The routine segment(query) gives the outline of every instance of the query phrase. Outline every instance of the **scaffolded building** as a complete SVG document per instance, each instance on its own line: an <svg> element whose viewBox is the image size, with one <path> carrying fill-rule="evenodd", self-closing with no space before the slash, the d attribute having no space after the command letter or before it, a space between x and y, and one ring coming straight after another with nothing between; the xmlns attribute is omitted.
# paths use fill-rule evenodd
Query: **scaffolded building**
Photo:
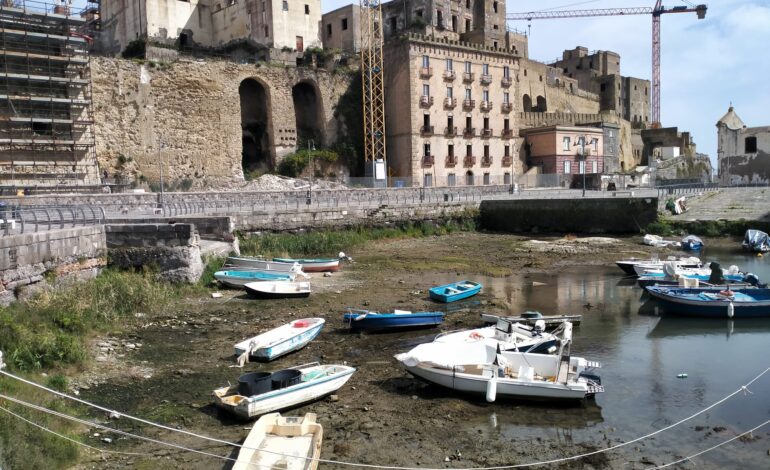
<svg viewBox="0 0 770 470"><path fill-rule="evenodd" d="M99 184L100 176L96 160L89 55L89 37L81 32L87 19L72 15L69 5L61 3L46 3L32 0L0 0L0 185L17 187L44 186L74 186Z"/></svg>

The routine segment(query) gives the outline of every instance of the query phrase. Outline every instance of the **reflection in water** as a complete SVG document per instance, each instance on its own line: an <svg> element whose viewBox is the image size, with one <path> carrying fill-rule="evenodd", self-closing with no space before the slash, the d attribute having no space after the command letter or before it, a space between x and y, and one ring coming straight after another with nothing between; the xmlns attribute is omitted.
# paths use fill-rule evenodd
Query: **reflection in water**
<svg viewBox="0 0 770 470"><path fill-rule="evenodd" d="M723 336L728 340L733 339L737 341L741 341L740 334L756 334L770 336L770 321L761 318L729 319L694 318L671 316L663 316L648 334L648 338L668 338L688 336ZM732 338L734 334L737 338Z"/></svg>

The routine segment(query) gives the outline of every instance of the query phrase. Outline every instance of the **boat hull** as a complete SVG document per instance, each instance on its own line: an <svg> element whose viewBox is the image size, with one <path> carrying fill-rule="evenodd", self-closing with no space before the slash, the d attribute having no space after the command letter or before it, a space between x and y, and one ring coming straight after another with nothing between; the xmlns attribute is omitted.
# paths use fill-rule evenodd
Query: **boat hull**
<svg viewBox="0 0 770 470"><path fill-rule="evenodd" d="M283 417L277 413L271 413L263 416L256 422L243 444L232 470L251 470L259 468L273 469L286 468L301 470L313 470L317 468L320 457L323 435L322 426L316 422L316 415L310 412L303 417Z"/></svg>
<svg viewBox="0 0 770 470"><path fill-rule="evenodd" d="M278 289L274 290L270 289L271 286L278 283L270 282L257 282L243 285L248 294L254 297L264 299L295 298L301 298L308 297L311 292L309 286L306 288L297 287L296 289Z"/></svg>
<svg viewBox="0 0 770 470"><path fill-rule="evenodd" d="M233 288L243 288L244 285L252 282L286 280L294 280L294 275L289 273L281 274L271 274L266 272L252 271L243 271L244 275L238 275L238 271L221 272L221 271L214 274L215 279L225 286Z"/></svg>
<svg viewBox="0 0 770 470"><path fill-rule="evenodd" d="M449 303L465 299L474 296L480 292L482 285L478 283L471 283L468 281L462 281L460 282L436 287L429 289L429 295L431 299L444 303ZM468 283L473 284L473 287L460 290L456 289L457 285Z"/></svg>
<svg viewBox="0 0 770 470"><path fill-rule="evenodd" d="M304 347L311 341L316 338L325 324L325 320L319 318L310 320L318 320L312 327L299 330L295 335L286 337L263 347L259 347L250 353L250 356L264 362L273 360L298 350ZM235 346L235 355L240 356L247 351L251 340L245 340ZM259 336L252 339L259 342Z"/></svg>
<svg viewBox="0 0 770 470"><path fill-rule="evenodd" d="M343 319L346 324L353 330L367 330L371 331L378 330L427 327L439 325L443 322L445 313L441 312L416 312L409 314L375 314L369 313L363 318L356 320L361 314L353 313L344 314Z"/></svg>
<svg viewBox="0 0 770 470"><path fill-rule="evenodd" d="M225 262L225 266L246 268L263 271L287 272L288 273L300 271L299 265L295 263L286 263L256 258L240 257L228 257Z"/></svg>
<svg viewBox="0 0 770 470"><path fill-rule="evenodd" d="M736 318L765 317L770 317L770 298L753 302L743 302L729 299L719 300L700 300L693 298L685 298L679 293L686 292L692 293L697 292L718 293L718 289L670 289L652 286L647 288L647 292L654 298L665 313L687 316L722 318L729 318L732 310L732 316ZM759 291L767 291L767 289L739 289L734 292L744 292L755 293Z"/></svg>
<svg viewBox="0 0 770 470"><path fill-rule="evenodd" d="M304 272L337 272L340 268L340 259L319 259L315 260L303 259L273 258L274 262L290 263L295 262L299 264Z"/></svg>

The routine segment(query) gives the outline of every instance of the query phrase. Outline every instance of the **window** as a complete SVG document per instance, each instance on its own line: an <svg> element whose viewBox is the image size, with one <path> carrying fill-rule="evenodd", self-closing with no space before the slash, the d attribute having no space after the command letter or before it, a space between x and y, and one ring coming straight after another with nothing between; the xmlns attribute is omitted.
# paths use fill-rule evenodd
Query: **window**
<svg viewBox="0 0 770 470"><path fill-rule="evenodd" d="M423 117L423 124L426 128L430 126L430 115L428 114L424 114Z"/></svg>
<svg viewBox="0 0 770 470"><path fill-rule="evenodd" d="M429 67L430 65L429 56L425 55L423 55L422 58L422 67L425 68Z"/></svg>
<svg viewBox="0 0 770 470"><path fill-rule="evenodd" d="M499 2L495 1L493 3L493 10L496 14L498 11L498 3Z"/></svg>
<svg viewBox="0 0 770 470"><path fill-rule="evenodd" d="M600 85L600 91L603 92L606 90L606 85L607 84L603 83L601 84Z"/></svg>
<svg viewBox="0 0 770 470"><path fill-rule="evenodd" d="M453 98L453 88L451 87L447 87L446 92L446 94L447 98Z"/></svg>
<svg viewBox="0 0 770 470"><path fill-rule="evenodd" d="M448 71L452 71L453 69L453 60L449 58L447 59L446 60L446 70Z"/></svg>
<svg viewBox="0 0 770 470"><path fill-rule="evenodd" d="M465 100L471 100L471 90L470 88L466 88L465 91Z"/></svg>
<svg viewBox="0 0 770 470"><path fill-rule="evenodd" d="M592 139L593 147L593 149L595 153L598 152L598 144L599 140L597 138L593 138L595 139Z"/></svg>
<svg viewBox="0 0 770 470"><path fill-rule="evenodd" d="M283 12L284 11L288 11L289 9L288 2L287 0L283 0L282 5Z"/></svg>
<svg viewBox="0 0 770 470"><path fill-rule="evenodd" d="M470 0L466 0L465 3L467 9L470 9L471 7L471 2Z"/></svg>
<svg viewBox="0 0 770 470"><path fill-rule="evenodd" d="M472 66L471 62L467 61L465 63L465 73L471 73L472 71Z"/></svg>
<svg viewBox="0 0 770 470"><path fill-rule="evenodd" d="M489 65L485 63L482 66L482 73L485 75L489 75Z"/></svg>
<svg viewBox="0 0 770 470"><path fill-rule="evenodd" d="M327 24L327 36L330 37L332 36L332 26L331 24Z"/></svg>
<svg viewBox="0 0 770 470"><path fill-rule="evenodd" d="M422 18L423 14L423 10L416 10L416 12L415 12L417 16L418 17Z"/></svg>
<svg viewBox="0 0 770 470"><path fill-rule="evenodd" d="M467 116L466 119L466 128L470 129L472 126L472 120L471 116Z"/></svg>
<svg viewBox="0 0 770 470"><path fill-rule="evenodd" d="M510 122L508 118L505 118L503 122L503 129L505 130L509 130L509 122Z"/></svg>
<svg viewBox="0 0 770 470"><path fill-rule="evenodd" d="M347 18L343 18L341 21L341 26L342 30L347 30L348 28L348 22Z"/></svg>
<svg viewBox="0 0 770 470"><path fill-rule="evenodd" d="M397 18L395 17L393 17L388 20L390 25L391 32L396 32L397 28Z"/></svg>
<svg viewBox="0 0 770 470"><path fill-rule="evenodd" d="M570 149L570 137L563 137L563 150L565 151L569 151Z"/></svg>
<svg viewBox="0 0 770 470"><path fill-rule="evenodd" d="M484 117L483 120L483 125L484 130L489 130L489 117Z"/></svg>
<svg viewBox="0 0 770 470"><path fill-rule="evenodd" d="M484 173L483 176L483 184L485 185L489 185L490 183L490 173Z"/></svg>
<svg viewBox="0 0 770 470"><path fill-rule="evenodd" d="M466 145L466 156L472 156L473 152L472 151L472 145Z"/></svg>
<svg viewBox="0 0 770 470"><path fill-rule="evenodd" d="M442 27L443 27L443 14L441 10L436 10L436 16L437 26Z"/></svg>
<svg viewBox="0 0 770 470"><path fill-rule="evenodd" d="M505 172L504 175L504 184L506 185L510 185L511 183L511 175L509 172Z"/></svg>
<svg viewBox="0 0 770 470"><path fill-rule="evenodd" d="M472 28L471 27L471 20L467 18L465 20L465 32L470 32Z"/></svg>
<svg viewBox="0 0 770 470"><path fill-rule="evenodd" d="M484 151L483 149L484 158L487 159L490 157L490 149L489 145L484 145Z"/></svg>
<svg viewBox="0 0 770 470"><path fill-rule="evenodd" d="M579 174L581 174L585 173L585 161L581 160L580 162L579 160Z"/></svg>
<svg viewBox="0 0 770 470"><path fill-rule="evenodd" d="M489 100L489 91L487 90L483 90L482 94L483 96L483 101L488 102Z"/></svg>
<svg viewBox="0 0 770 470"><path fill-rule="evenodd" d="M447 186L456 186L456 177L454 173L451 173L447 175Z"/></svg>
<svg viewBox="0 0 770 470"><path fill-rule="evenodd" d="M503 102L504 104L508 104L509 102L509 94L508 92L504 92L503 95Z"/></svg>
<svg viewBox="0 0 770 470"><path fill-rule="evenodd" d="M473 186L474 184L474 177L473 172L469 171L466 174L466 185L469 186Z"/></svg>
<svg viewBox="0 0 770 470"><path fill-rule="evenodd" d="M452 15L451 22L452 20L452 31L454 32L458 32L458 18L456 15Z"/></svg>
<svg viewBox="0 0 770 470"><path fill-rule="evenodd" d="M311 14L310 13L310 6L307 4L304 5L305 13L307 15Z"/></svg>
<svg viewBox="0 0 770 470"><path fill-rule="evenodd" d="M264 29L264 36L266 39L269 35L269 31L268 26L265 26Z"/></svg>
<svg viewBox="0 0 770 470"><path fill-rule="evenodd" d="M432 174L428 173L424 175L424 181L423 183L425 187L429 187L433 186L432 181Z"/></svg>
<svg viewBox="0 0 770 470"><path fill-rule="evenodd" d="M563 162L564 174L570 174L571 172L571 161L567 160L566 160Z"/></svg>
<svg viewBox="0 0 770 470"><path fill-rule="evenodd" d="M426 143L423 145L424 149L424 153L423 151L424 156L428 157L431 155L430 150L430 143Z"/></svg>
<svg viewBox="0 0 770 470"><path fill-rule="evenodd" d="M757 140L756 136L745 137L745 152L743 153L756 153L757 151Z"/></svg>
<svg viewBox="0 0 770 470"><path fill-rule="evenodd" d="M594 161L591 162L592 166L592 172L593 174L597 174L598 172L598 162L594 160Z"/></svg>
<svg viewBox="0 0 770 470"><path fill-rule="evenodd" d="M447 147L447 154L450 159L453 159L454 157L454 145L450 143Z"/></svg>
<svg viewBox="0 0 770 470"><path fill-rule="evenodd" d="M507 79L510 78L510 71L509 66L504 66L503 69L503 77Z"/></svg>
<svg viewBox="0 0 770 470"><path fill-rule="evenodd" d="M498 48L498 43L497 41L493 41L493 48L496 49ZM495 29L497 29L497 26L495 26Z"/></svg>
<svg viewBox="0 0 770 470"><path fill-rule="evenodd" d="M510 155L510 145L505 145L504 148L504 155L505 157L509 157Z"/></svg>
<svg viewBox="0 0 770 470"><path fill-rule="evenodd" d="M430 96L430 86L427 84L423 84L423 96L428 97L426 96Z"/></svg>

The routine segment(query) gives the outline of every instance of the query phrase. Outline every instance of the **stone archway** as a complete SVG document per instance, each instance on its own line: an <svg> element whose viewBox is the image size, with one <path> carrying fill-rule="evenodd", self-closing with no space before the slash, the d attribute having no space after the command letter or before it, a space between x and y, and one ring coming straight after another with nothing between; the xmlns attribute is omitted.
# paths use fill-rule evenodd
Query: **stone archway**
<svg viewBox="0 0 770 470"><path fill-rule="evenodd" d="M267 87L255 79L249 78L242 81L239 87L241 113L242 141L242 166L245 177L248 173L268 171L273 167L272 162L270 148L269 128L270 120L270 105Z"/></svg>
<svg viewBox="0 0 770 470"><path fill-rule="evenodd" d="M531 112L532 110L532 101L531 97L527 94L523 94L523 103L522 110L525 112Z"/></svg>
<svg viewBox="0 0 770 470"><path fill-rule="evenodd" d="M537 99L537 111L543 113L547 112L547 105L546 98L542 96L538 96Z"/></svg>
<svg viewBox="0 0 770 470"><path fill-rule="evenodd" d="M320 93L317 86L314 82L306 81L301 81L292 87L292 93L295 115L297 135L297 143L298 147L306 147L311 139L317 147L325 145L324 136L324 118L323 105Z"/></svg>

